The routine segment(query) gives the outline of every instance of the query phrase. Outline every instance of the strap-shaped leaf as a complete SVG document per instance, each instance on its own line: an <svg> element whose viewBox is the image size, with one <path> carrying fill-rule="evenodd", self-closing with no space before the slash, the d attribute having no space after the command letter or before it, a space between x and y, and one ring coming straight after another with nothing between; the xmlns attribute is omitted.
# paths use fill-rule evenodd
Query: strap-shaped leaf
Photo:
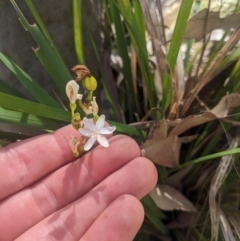
<svg viewBox="0 0 240 241"><path fill-rule="evenodd" d="M1 107L21 112L31 114L38 116L56 120L70 122L71 120L71 116L70 112L66 111L56 108L41 104L31 101L17 97L0 92L0 105Z"/></svg>
<svg viewBox="0 0 240 241"><path fill-rule="evenodd" d="M25 72L16 64L5 55L2 53L0 53L0 59L6 66L16 77L21 83L37 101L43 104L45 104L54 107L58 107L59 109L60 105L41 87Z"/></svg>
<svg viewBox="0 0 240 241"><path fill-rule="evenodd" d="M24 98L23 94L22 94L12 87L7 84L1 80L0 81L0 92L2 92L12 95L19 97Z"/></svg>
<svg viewBox="0 0 240 241"><path fill-rule="evenodd" d="M9 123L24 126L33 127L46 130L51 131L55 130L61 127L65 124L64 122L60 122L41 117L39 117L35 115L24 113L18 111L8 110L0 107L0 122Z"/></svg>
<svg viewBox="0 0 240 241"><path fill-rule="evenodd" d="M139 19L143 18L143 16L139 2L134 0L133 6L129 0L120 1L112 0L116 6L123 17L132 43L136 52L137 57L141 71L143 76L144 84L146 86L150 107L157 107L157 96L156 89L154 83L153 76L150 69L147 50L146 46L145 29L143 23Z"/></svg>
<svg viewBox="0 0 240 241"><path fill-rule="evenodd" d="M81 23L82 17L81 13L82 7L82 0L74 0L72 1L73 7L73 24L74 38L75 48L77 56L79 63L84 64L85 61L84 58L83 42L82 35L82 21Z"/></svg>
<svg viewBox="0 0 240 241"><path fill-rule="evenodd" d="M21 23L23 24L24 28L30 32L39 45L37 49L34 49L34 51L37 56L54 81L57 86L61 91L63 93L65 93L65 87L67 82L72 79L72 78L67 68L63 63L60 58L59 58L57 53L55 53L53 49L48 42L36 24L30 25L27 21L15 2L14 0L11 0L11 2L18 14L20 18Z"/></svg>

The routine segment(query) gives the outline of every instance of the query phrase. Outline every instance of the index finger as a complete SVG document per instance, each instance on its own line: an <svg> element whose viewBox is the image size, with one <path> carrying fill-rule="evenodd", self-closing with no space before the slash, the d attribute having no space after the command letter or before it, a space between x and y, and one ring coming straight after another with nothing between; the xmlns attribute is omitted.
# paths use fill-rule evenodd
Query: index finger
<svg viewBox="0 0 240 241"><path fill-rule="evenodd" d="M45 134L41 136L32 138L19 142L11 144L6 147L0 149L0 200L18 191L31 184L58 168L74 160L75 159L69 145L69 140L72 135L77 137L80 134L69 125L58 130L51 134Z"/></svg>

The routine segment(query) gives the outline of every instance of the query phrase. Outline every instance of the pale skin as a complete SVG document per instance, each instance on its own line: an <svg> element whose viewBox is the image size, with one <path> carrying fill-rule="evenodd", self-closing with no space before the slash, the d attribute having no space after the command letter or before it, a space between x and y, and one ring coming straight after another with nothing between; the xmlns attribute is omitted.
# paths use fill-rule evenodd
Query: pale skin
<svg viewBox="0 0 240 241"><path fill-rule="evenodd" d="M0 148L0 240L9 241L15 240L20 241L79 241L113 241L132 241L141 225L144 217L144 210L139 200L153 188L157 180L157 173L155 167L148 159L141 157L138 145L130 137L119 135L108 137L110 144L109 148L97 146L80 158L74 158L68 145L70 135L80 135L69 125L58 130L53 134L48 134L12 144L4 148Z"/></svg>

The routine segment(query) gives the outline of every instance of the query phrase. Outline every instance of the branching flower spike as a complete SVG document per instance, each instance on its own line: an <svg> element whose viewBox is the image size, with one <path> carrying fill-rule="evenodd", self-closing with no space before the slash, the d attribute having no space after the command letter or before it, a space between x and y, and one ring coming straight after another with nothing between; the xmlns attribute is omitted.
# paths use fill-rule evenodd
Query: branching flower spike
<svg viewBox="0 0 240 241"><path fill-rule="evenodd" d="M115 131L116 127L104 127L105 121L105 115L98 116L98 112L99 110L96 98L93 94L94 91L97 87L97 82L87 67L83 65L77 65L72 69L77 75L76 80L71 80L67 83L66 88L66 94L70 102L70 107L72 115L71 122L74 128L80 132L81 136L79 141L76 137L70 137L69 145L75 157L81 155L85 151L89 151L93 146L96 141L102 146L107 148L110 145L107 139L104 135L112 134ZM84 117L82 121L80 113L76 112L75 111L77 107L76 101L85 114L87 116L92 115L88 118ZM78 93L79 89L78 81L83 81L83 86L85 89L82 94Z"/></svg>

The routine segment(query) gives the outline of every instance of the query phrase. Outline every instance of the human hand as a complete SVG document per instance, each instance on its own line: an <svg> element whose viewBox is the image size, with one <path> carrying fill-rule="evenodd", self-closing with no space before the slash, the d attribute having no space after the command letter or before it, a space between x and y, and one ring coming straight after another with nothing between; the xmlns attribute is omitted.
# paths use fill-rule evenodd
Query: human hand
<svg viewBox="0 0 240 241"><path fill-rule="evenodd" d="M157 173L153 164L145 158L141 157L138 145L129 137L121 135L114 136L109 138L109 149L98 146L80 158L75 159L68 145L69 137L76 134L71 125L58 130L53 134L48 134L12 144L4 148L0 148L0 241L38 241L42 240L63 241L79 240L84 241L123 241L132 240L140 227L144 216L143 208L139 200L153 188L157 180Z"/></svg>

